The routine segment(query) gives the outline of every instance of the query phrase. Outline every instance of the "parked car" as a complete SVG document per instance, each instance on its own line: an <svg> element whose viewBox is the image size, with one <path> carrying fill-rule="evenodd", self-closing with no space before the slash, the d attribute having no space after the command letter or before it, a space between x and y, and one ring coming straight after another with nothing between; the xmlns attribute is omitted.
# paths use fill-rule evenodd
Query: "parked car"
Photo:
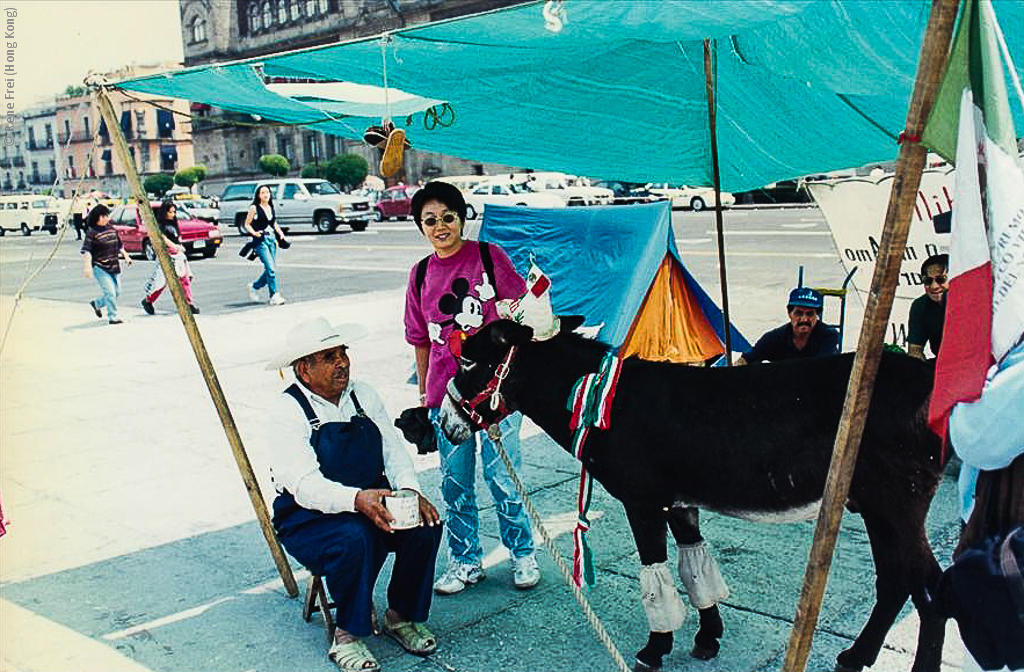
<svg viewBox="0 0 1024 672"><path fill-rule="evenodd" d="M489 181L492 177L484 175L454 175L435 178L439 181L446 182L455 186L461 190L464 194L468 194L480 184L485 181Z"/></svg>
<svg viewBox="0 0 1024 672"><path fill-rule="evenodd" d="M382 221L392 217L399 218L409 218L411 211L411 203L413 195L418 191L420 187L401 184L386 189L382 192L378 201L374 207L375 216L377 221Z"/></svg>
<svg viewBox="0 0 1024 672"><path fill-rule="evenodd" d="M735 194L737 201L742 204L809 203L813 202L809 190L804 187L803 180L785 180L776 183L772 183L760 188Z"/></svg>
<svg viewBox="0 0 1024 672"><path fill-rule="evenodd" d="M688 208L696 212L715 205L715 196L714 189L710 187L693 187L682 185L672 185L665 183L653 183L648 185L648 189L652 192L667 197L671 199L673 208ZM734 194L722 191L721 196L722 208L732 206L735 202Z"/></svg>
<svg viewBox="0 0 1024 672"><path fill-rule="evenodd" d="M216 224L219 218L219 208L215 199L189 195L183 195L179 196L175 196L173 200L178 208L186 210L190 217L204 220Z"/></svg>
<svg viewBox="0 0 1024 672"><path fill-rule="evenodd" d="M661 200L667 200L667 197L651 192L643 183L635 183L612 180L595 181L592 186L606 188L612 191L613 197L613 204L619 205L655 202Z"/></svg>
<svg viewBox="0 0 1024 672"><path fill-rule="evenodd" d="M342 193L331 183L322 179L273 179L238 182L227 185L220 199L219 223L225 226L234 226L244 235L244 220L258 186L267 186L271 188L277 221L281 225L311 225L320 233L333 232L339 224L347 224L354 231L364 231L368 225L371 210L368 199Z"/></svg>
<svg viewBox="0 0 1024 672"><path fill-rule="evenodd" d="M566 201L556 196L534 192L527 184L493 180L479 185L467 196L467 219L473 219L482 214L485 205L525 206L543 208L560 208L566 206Z"/></svg>
<svg viewBox="0 0 1024 672"><path fill-rule="evenodd" d="M607 188L584 185L579 178L556 172L541 172L514 175L514 179L522 179L528 181L530 189L539 193L547 193L561 198L567 206L600 205L610 205L613 201L613 192Z"/></svg>
<svg viewBox="0 0 1024 672"><path fill-rule="evenodd" d="M156 258L154 247L149 238L149 233L142 221L138 206L134 204L115 206L111 213L111 221L127 253L143 256L151 261ZM219 227L207 221L186 216L183 209L179 208L177 220L180 239L187 255L200 255L210 259L215 256L223 241ZM160 201L150 203L155 212L160 206Z"/></svg>
<svg viewBox="0 0 1024 672"><path fill-rule="evenodd" d="M17 195L0 197L0 236L5 235L7 231L20 231L22 235L29 236L33 231L46 230L52 235L57 233L61 211L57 199L44 195L23 194Z"/></svg>

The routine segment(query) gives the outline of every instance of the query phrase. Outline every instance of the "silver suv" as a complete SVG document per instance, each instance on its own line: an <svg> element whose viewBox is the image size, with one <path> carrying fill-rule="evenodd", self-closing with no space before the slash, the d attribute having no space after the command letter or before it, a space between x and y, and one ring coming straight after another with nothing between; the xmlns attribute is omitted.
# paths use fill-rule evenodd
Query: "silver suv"
<svg viewBox="0 0 1024 672"><path fill-rule="evenodd" d="M244 223L247 211L259 186L267 186L271 189L277 221L282 226L311 224L318 232L327 233L334 231L338 225L343 223L349 225L353 231L364 231L373 213L366 198L343 194L331 183L322 179L274 179L237 182L227 185L220 199L219 223L224 226L234 226L244 235Z"/></svg>

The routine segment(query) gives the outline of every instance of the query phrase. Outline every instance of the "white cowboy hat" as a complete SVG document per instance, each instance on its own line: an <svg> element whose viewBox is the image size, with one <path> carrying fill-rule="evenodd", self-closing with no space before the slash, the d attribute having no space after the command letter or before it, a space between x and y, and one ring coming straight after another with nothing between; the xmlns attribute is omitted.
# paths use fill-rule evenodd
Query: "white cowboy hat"
<svg viewBox="0 0 1024 672"><path fill-rule="evenodd" d="M331 325L324 317L315 317L296 324L288 333L283 345L276 355L269 360L266 370L282 369L291 366L293 362L308 355L342 346L346 346L366 335L367 331L363 326L356 324L347 324Z"/></svg>

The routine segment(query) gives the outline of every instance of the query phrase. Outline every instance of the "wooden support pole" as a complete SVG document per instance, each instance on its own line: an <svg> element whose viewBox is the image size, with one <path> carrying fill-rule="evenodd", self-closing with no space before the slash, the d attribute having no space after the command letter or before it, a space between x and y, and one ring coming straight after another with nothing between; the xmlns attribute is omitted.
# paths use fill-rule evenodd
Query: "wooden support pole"
<svg viewBox="0 0 1024 672"><path fill-rule="evenodd" d="M804 672L831 564L834 549L865 423L910 226L911 216L928 150L919 142L945 68L959 0L933 0L920 54L918 69L905 132L908 139L900 148L895 175L855 358L816 526L803 586L783 667L784 672Z"/></svg>
<svg viewBox="0 0 1024 672"><path fill-rule="evenodd" d="M198 329L179 281L144 188L135 168L106 88L101 86L96 93L99 109L108 129L120 162L125 166L125 173L132 195L136 201L158 261L166 279L166 285L171 294L220 419L263 533L288 595L295 598L298 594L298 588L289 563L273 529L269 514L258 483L238 432L212 363Z"/></svg>
<svg viewBox="0 0 1024 672"><path fill-rule="evenodd" d="M717 108L716 93L716 62L713 56L713 40L705 39L703 43L710 144L712 159L713 183L715 195L715 206L718 254L722 299L725 354L727 365L732 367L731 327L724 239L723 213L721 201L721 195L717 140L716 112Z"/></svg>

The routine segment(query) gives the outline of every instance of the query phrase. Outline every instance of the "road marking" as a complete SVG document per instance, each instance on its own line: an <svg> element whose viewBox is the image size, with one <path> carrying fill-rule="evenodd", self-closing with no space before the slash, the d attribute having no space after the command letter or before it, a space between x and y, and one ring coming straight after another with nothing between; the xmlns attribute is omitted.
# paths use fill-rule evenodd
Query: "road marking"
<svg viewBox="0 0 1024 672"><path fill-rule="evenodd" d="M200 616L214 607L227 602L239 599L242 595L258 595L283 590L282 579L278 578L250 588L241 590L234 594L218 598L202 604L117 631L101 635L102 640L117 641L145 631L150 631L157 628ZM544 524L552 538L572 533L576 526L577 512L571 511L566 513L554 514L544 519ZM509 557L506 549L500 544L486 556L482 564L486 568L496 565ZM297 582L309 577L309 572L303 569L295 572L295 578ZM603 517L604 511L594 510L589 513L590 520L596 520Z"/></svg>
<svg viewBox="0 0 1024 672"><path fill-rule="evenodd" d="M833 253L789 252L753 252L731 251L731 250L726 253L728 257L754 257L777 258L809 258L838 259L837 255ZM682 256L718 256L717 251L683 249L679 251Z"/></svg>
<svg viewBox="0 0 1024 672"><path fill-rule="evenodd" d="M723 231L726 236L831 236L830 231L789 231L767 230L744 231L730 230ZM716 230L706 230L705 234L717 234Z"/></svg>
<svg viewBox="0 0 1024 672"><path fill-rule="evenodd" d="M678 245L701 244L710 242L713 239L709 238L676 238L675 241Z"/></svg>
<svg viewBox="0 0 1024 672"><path fill-rule="evenodd" d="M412 266L393 267L387 266L356 265L339 262L340 263L334 264L296 263L278 264L280 267L288 269L304 269L350 271L385 272L390 272L408 274ZM223 261L218 263L218 267L227 265L245 267L249 268L253 266L253 262L237 261Z"/></svg>
<svg viewBox="0 0 1024 672"><path fill-rule="evenodd" d="M806 223L786 223L780 225L784 228L795 229L807 229L816 227L820 223L816 222L810 222Z"/></svg>
<svg viewBox="0 0 1024 672"><path fill-rule="evenodd" d="M430 248L426 245L392 245L380 244L374 245L364 244L366 245L339 243L337 244L329 243L317 245L317 249L347 249L371 251L380 250L411 250L421 252L427 252Z"/></svg>

